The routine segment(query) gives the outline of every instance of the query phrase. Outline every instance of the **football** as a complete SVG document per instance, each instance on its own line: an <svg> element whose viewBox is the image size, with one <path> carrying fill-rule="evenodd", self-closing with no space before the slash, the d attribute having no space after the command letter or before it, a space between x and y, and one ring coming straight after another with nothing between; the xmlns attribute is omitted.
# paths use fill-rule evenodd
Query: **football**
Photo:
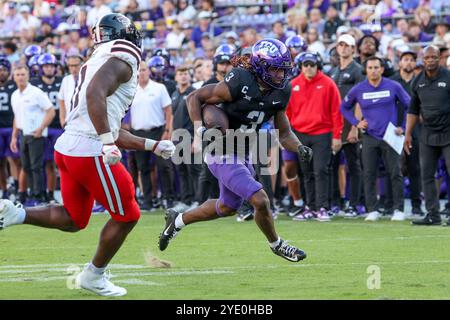
<svg viewBox="0 0 450 320"><path fill-rule="evenodd" d="M227 116L225 112L214 104L205 104L202 109L202 116L204 125L207 129L214 128L221 130L224 135L229 127L229 121Z"/></svg>

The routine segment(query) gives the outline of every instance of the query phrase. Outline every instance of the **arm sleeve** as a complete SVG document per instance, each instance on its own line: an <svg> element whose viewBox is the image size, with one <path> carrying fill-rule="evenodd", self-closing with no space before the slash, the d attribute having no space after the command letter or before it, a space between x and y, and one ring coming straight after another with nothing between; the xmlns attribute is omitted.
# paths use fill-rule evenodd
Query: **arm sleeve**
<svg viewBox="0 0 450 320"><path fill-rule="evenodd" d="M340 139L342 134L343 124L344 124L342 115L340 109L341 102L340 95L339 91L335 83L330 79L330 101L333 123L333 138L336 139Z"/></svg>
<svg viewBox="0 0 450 320"><path fill-rule="evenodd" d="M225 76L224 81L227 86L228 86L232 99L235 100L239 98L241 96L242 92L242 88L241 73L243 71L238 68L234 68Z"/></svg>
<svg viewBox="0 0 450 320"><path fill-rule="evenodd" d="M356 126L359 122L354 115L354 113L352 109L354 105L357 101L356 97L357 91L358 86L354 86L350 91L345 97L342 101L340 106L340 110L342 114L352 125Z"/></svg>

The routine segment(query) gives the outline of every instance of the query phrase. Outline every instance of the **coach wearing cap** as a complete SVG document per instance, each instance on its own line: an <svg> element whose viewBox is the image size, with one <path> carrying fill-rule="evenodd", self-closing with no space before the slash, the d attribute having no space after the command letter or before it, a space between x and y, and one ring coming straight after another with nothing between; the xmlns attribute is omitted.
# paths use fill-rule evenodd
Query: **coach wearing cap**
<svg viewBox="0 0 450 320"><path fill-rule="evenodd" d="M412 87L412 99L408 110L404 148L406 153L410 153L414 147L412 140L412 133L421 116L423 121L423 125L420 137L420 146L419 150L420 154L422 182L424 191L427 214L424 218L413 222L416 225L441 225L440 211L438 194L434 176L436 171L438 160L441 155L445 158L446 166L449 173L450 171L450 71L439 65L440 53L438 47L432 45L425 48L423 60L424 64L424 70L413 80ZM446 225L450 225L448 221Z"/></svg>
<svg viewBox="0 0 450 320"><path fill-rule="evenodd" d="M311 163L301 162L301 169L304 174L307 206L306 211L296 216L293 220L301 220L309 218L306 214L315 216L320 221L330 221L329 213L330 205L328 200L329 196L329 167L332 151L336 153L340 150L343 121L339 108L341 100L337 86L332 80L320 71L322 66L320 55L314 53L306 52L301 54L299 61L302 73L291 81L292 93L286 111L289 121L294 132L302 143L312 149L314 154Z"/></svg>

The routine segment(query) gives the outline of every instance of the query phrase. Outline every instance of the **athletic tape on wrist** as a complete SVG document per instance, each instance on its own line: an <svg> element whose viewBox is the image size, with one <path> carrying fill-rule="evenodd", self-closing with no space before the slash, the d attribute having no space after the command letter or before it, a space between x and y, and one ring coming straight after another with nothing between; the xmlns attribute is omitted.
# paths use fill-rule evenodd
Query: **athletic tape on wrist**
<svg viewBox="0 0 450 320"><path fill-rule="evenodd" d="M108 133L104 133L99 136L102 143L102 144L106 145L109 144L114 144L114 138L112 132L106 132Z"/></svg>

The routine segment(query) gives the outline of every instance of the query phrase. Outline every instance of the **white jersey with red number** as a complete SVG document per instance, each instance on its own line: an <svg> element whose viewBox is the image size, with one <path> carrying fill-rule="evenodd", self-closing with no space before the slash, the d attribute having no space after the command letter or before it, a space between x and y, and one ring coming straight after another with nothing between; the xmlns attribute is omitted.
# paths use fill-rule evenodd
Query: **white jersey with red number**
<svg viewBox="0 0 450 320"><path fill-rule="evenodd" d="M86 94L87 88L98 70L111 58L114 57L122 60L129 64L132 69L132 75L129 81L120 85L113 94L107 97L107 113L109 125L115 139L117 139L119 130L121 126L121 121L133 100L138 84L137 78L141 55L140 49L130 42L125 40L120 39L101 44L93 53L89 60L81 67L76 88L72 98L65 128L65 131L58 140L55 145L55 150L63 154L73 156L97 156L101 154L102 144L88 113Z"/></svg>

